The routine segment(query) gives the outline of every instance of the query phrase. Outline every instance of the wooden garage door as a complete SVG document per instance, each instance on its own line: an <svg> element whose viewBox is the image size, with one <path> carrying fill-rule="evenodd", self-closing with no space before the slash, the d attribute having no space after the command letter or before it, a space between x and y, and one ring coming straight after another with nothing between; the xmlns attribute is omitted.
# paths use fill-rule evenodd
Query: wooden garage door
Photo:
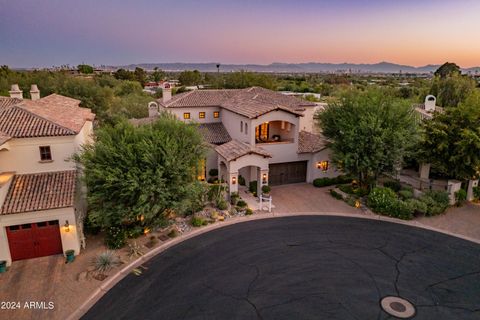
<svg viewBox="0 0 480 320"><path fill-rule="evenodd" d="M62 245L58 220L52 220L54 221L49 221L11 226L7 227L7 233L12 261L63 253L62 252Z"/></svg>
<svg viewBox="0 0 480 320"><path fill-rule="evenodd" d="M279 185L284 184L304 182L306 181L307 167L307 161L303 161L299 162L293 162L274 164L269 165L269 185Z"/></svg>

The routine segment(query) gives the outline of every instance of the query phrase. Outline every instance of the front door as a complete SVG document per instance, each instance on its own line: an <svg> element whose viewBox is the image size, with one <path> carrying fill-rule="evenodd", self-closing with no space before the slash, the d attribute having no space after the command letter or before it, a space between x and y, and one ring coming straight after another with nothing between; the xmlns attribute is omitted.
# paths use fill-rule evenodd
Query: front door
<svg viewBox="0 0 480 320"><path fill-rule="evenodd" d="M32 258L62 253L62 245L58 220L49 221L11 226L7 227L7 234L12 261Z"/></svg>

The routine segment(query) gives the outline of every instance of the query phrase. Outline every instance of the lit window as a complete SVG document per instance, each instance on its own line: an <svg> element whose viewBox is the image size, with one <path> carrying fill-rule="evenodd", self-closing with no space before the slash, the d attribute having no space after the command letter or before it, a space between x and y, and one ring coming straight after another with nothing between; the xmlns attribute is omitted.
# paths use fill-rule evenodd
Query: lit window
<svg viewBox="0 0 480 320"><path fill-rule="evenodd" d="M323 171L327 171L329 166L329 162L327 161L319 161L321 162L317 162L317 168Z"/></svg>
<svg viewBox="0 0 480 320"><path fill-rule="evenodd" d="M241 121L240 126L240 132L243 132L243 121Z"/></svg>
<svg viewBox="0 0 480 320"><path fill-rule="evenodd" d="M205 117L205 112L199 112L199 117L200 119L204 119Z"/></svg>
<svg viewBox="0 0 480 320"><path fill-rule="evenodd" d="M183 114L183 118L186 119L190 119L190 114L191 113L187 112Z"/></svg>
<svg viewBox="0 0 480 320"><path fill-rule="evenodd" d="M256 127L256 131L255 133L256 137L256 141L259 142L263 141L267 141L269 136L269 124L270 123L267 122L263 123L259 126Z"/></svg>
<svg viewBox="0 0 480 320"><path fill-rule="evenodd" d="M221 112L217 111L214 111L213 114L214 118L219 118L219 113Z"/></svg>
<svg viewBox="0 0 480 320"><path fill-rule="evenodd" d="M50 146L39 146L40 154L41 161L48 161L52 160L52 158Z"/></svg>

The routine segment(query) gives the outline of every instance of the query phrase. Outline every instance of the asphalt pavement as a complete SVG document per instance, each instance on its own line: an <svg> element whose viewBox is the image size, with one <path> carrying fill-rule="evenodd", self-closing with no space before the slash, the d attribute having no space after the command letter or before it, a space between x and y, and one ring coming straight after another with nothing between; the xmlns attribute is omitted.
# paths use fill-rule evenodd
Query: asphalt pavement
<svg viewBox="0 0 480 320"><path fill-rule="evenodd" d="M141 276L130 274L104 295L82 319L343 319L395 319L381 309L380 300L386 296L399 296L411 302L417 311L413 319L480 319L480 245L443 234L398 224L366 219L320 216L299 216L252 221L221 228L185 241L156 256L145 265L146 269Z"/></svg>

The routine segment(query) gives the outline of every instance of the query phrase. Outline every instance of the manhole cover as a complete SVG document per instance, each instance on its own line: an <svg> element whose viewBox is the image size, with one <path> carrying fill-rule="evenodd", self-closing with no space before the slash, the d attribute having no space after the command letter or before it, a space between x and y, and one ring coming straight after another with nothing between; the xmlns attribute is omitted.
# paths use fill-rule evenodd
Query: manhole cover
<svg viewBox="0 0 480 320"><path fill-rule="evenodd" d="M399 297L391 296L386 296L381 301L381 306L384 311L389 314L398 318L405 319L413 317L415 314L415 308L410 302L405 299Z"/></svg>

